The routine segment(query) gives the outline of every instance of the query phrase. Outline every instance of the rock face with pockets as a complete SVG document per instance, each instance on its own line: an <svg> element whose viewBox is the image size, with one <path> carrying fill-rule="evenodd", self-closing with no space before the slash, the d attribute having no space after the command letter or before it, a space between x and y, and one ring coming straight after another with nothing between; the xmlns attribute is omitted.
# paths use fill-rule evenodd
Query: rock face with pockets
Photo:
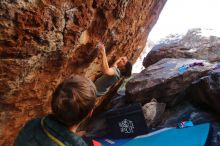
<svg viewBox="0 0 220 146"><path fill-rule="evenodd" d="M103 0L34 0L1 0L0 3L0 96L0 145L12 145L18 131L29 119L36 117L42 116L50 112L50 96L56 86L65 78L73 74L80 74L94 80L99 73L100 67L100 62L95 47L98 41L102 41L106 47L107 57L110 64L120 56L126 56L134 63L145 46L148 35L153 26L156 22L166 0L113 0L109 1Z"/></svg>

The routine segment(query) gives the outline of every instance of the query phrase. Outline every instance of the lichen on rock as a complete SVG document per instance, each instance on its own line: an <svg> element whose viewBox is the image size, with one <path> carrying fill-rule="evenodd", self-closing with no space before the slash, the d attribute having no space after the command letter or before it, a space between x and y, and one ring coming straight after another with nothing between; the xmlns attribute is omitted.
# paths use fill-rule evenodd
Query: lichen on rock
<svg viewBox="0 0 220 146"><path fill-rule="evenodd" d="M126 56L134 63L145 46L148 34L158 18L160 12L165 4L166 0L151 0L147 1L143 0L122 0L118 1L114 0L110 1L102 0L88 0L84 1L80 0L18 0L2 0L0 3L0 90L0 145L11 145L19 130L26 122L32 118L42 116L50 112L50 96L56 86L65 78L72 74L80 74L93 80L99 74L100 66L100 61L97 57L97 51L94 47L98 41L102 41L106 47L108 59L111 65L118 56ZM113 13L117 11L116 17ZM135 50L138 45L140 49Z"/></svg>

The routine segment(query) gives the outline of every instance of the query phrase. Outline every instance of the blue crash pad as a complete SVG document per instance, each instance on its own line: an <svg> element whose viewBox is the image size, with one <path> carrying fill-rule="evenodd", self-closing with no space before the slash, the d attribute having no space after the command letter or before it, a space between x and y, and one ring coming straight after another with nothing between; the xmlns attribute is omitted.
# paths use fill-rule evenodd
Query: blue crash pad
<svg viewBox="0 0 220 146"><path fill-rule="evenodd" d="M204 124L196 125L196 126L179 129L177 128L166 128L156 131L152 133L140 136L134 138L122 139L107 139L109 138L95 139L98 141L103 145L101 146L204 146L206 142L208 135L210 126L209 122Z"/></svg>
<svg viewBox="0 0 220 146"><path fill-rule="evenodd" d="M204 146L206 142L206 140L208 136L210 125L209 123L205 123L207 124L203 124L191 127L180 129L175 128L173 129L169 129L165 131L160 132L149 136L150 135L142 136L138 137L131 140L127 143L122 146Z"/></svg>

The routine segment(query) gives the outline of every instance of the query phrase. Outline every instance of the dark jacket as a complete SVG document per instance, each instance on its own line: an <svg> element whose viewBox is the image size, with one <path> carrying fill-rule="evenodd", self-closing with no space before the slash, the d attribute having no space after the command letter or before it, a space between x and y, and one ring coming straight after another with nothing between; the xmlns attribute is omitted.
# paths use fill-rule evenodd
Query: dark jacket
<svg viewBox="0 0 220 146"><path fill-rule="evenodd" d="M46 134L41 125L41 122L42 118L38 118L33 120L32 120L27 123L26 124L19 133L15 141L14 146L56 146L59 144L57 144L52 140ZM68 130L64 125L56 120L51 116L48 116L44 118L44 128L52 135L67 146L87 146L87 145L84 140Z"/></svg>

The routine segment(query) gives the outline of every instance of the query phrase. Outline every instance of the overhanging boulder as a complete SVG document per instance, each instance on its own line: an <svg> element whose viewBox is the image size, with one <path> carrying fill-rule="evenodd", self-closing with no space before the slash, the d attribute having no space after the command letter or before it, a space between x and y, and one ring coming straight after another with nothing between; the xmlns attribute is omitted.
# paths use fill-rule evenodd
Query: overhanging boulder
<svg viewBox="0 0 220 146"><path fill-rule="evenodd" d="M72 74L79 74L87 77L93 80L99 73L101 61L97 57L97 51L94 47L98 41L102 41L105 45L109 63L112 64L117 57L122 56L127 56L134 63L145 46L148 35L151 29L157 20L166 0L114 0L110 1L102 0L62 0L1 0L0 3L0 90L0 145L12 145L14 139L18 131L26 122L32 118L42 116L50 112L50 96L56 86L65 78Z"/></svg>

